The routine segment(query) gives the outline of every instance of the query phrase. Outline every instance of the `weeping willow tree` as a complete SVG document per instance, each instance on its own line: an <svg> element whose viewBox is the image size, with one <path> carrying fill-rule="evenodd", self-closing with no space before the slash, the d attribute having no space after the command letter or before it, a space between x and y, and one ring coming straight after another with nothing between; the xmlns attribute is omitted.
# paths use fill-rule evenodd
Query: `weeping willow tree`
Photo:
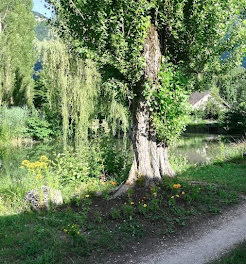
<svg viewBox="0 0 246 264"><path fill-rule="evenodd" d="M33 82L32 78L33 72L33 68L35 61L34 42L35 36L34 32L35 20L31 10L32 8L32 0L1 0L0 3L0 104L4 103L8 105L22 105L26 104L31 105L33 97Z"/></svg>
<svg viewBox="0 0 246 264"><path fill-rule="evenodd" d="M88 129L92 120L95 116L95 108L97 104L97 98L100 91L100 75L97 70L95 64L90 60L83 60L78 58L71 53L64 43L63 43L58 39L53 41L40 43L39 50L41 54L43 67L40 77L46 90L45 95L50 112L61 113L62 119L64 145L66 146L69 138L75 140L75 144L78 148L87 139L88 133Z"/></svg>
<svg viewBox="0 0 246 264"><path fill-rule="evenodd" d="M112 136L115 136L118 132L120 136L121 131L122 132L124 133L124 139L126 139L127 132L129 131L130 120L130 116L129 111L127 105L123 104L118 92L117 93L117 89L125 89L123 84L114 79L109 79L111 80L104 81L102 79L101 93L99 98L100 106L100 113L103 115L109 126Z"/></svg>

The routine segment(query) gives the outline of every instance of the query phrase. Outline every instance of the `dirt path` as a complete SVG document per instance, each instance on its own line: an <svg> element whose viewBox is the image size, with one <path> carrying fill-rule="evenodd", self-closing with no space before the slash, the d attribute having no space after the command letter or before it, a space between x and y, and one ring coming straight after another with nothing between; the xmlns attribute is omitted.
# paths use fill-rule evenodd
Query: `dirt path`
<svg viewBox="0 0 246 264"><path fill-rule="evenodd" d="M218 258L240 243L246 240L246 200L245 197L243 203L221 215L193 227L181 237L177 235L174 239L163 239L148 241L142 244L137 245L127 254L112 258L104 263L110 264L114 263L135 264L203 264L208 263Z"/></svg>

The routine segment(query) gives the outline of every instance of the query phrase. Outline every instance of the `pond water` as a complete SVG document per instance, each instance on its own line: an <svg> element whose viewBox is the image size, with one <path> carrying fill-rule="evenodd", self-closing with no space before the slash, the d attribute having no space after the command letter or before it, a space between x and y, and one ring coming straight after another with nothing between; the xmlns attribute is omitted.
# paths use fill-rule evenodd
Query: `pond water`
<svg viewBox="0 0 246 264"><path fill-rule="evenodd" d="M196 164L207 162L209 162L211 159L220 154L222 145L222 143L227 145L232 142L236 142L238 138L230 136L223 136L216 134L188 134L188 133L183 135L176 145L171 148L171 152L175 155L185 157L189 163Z"/></svg>
<svg viewBox="0 0 246 264"><path fill-rule="evenodd" d="M172 155L186 157L189 163L200 163L209 161L215 155L219 154L220 148L220 142L227 144L229 144L231 138L227 138L223 136L208 134L185 134L179 141L175 147L174 145L171 149ZM0 176L10 176L11 178L15 177L19 178L21 173L19 168L22 161L26 159L33 161L37 160L41 155L45 155L52 159L56 154L62 151L61 143L55 143L39 144L35 144L30 146L15 148L4 148L0 149L0 158L2 162L2 167L0 171Z"/></svg>

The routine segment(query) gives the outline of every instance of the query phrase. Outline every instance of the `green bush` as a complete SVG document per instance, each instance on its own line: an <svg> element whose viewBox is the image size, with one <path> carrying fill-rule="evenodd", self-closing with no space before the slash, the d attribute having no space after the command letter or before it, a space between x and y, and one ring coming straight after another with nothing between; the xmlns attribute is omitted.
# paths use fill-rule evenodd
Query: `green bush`
<svg viewBox="0 0 246 264"><path fill-rule="evenodd" d="M241 103L239 106L232 109L226 113L223 119L223 125L226 130L231 133L238 133L242 135L244 135L246 132L246 103Z"/></svg>
<svg viewBox="0 0 246 264"><path fill-rule="evenodd" d="M29 112L27 108L16 107L8 108L4 106L4 107L1 108L0 113L0 133L1 139L5 141L9 140L13 138L20 138L24 137L27 130L27 121L29 116Z"/></svg>
<svg viewBox="0 0 246 264"><path fill-rule="evenodd" d="M33 115L35 116L31 116L27 121L27 128L28 126L27 133L35 140L39 140L44 141L50 139L50 137L54 134L52 130L48 121L47 121L43 118L37 115Z"/></svg>
<svg viewBox="0 0 246 264"><path fill-rule="evenodd" d="M49 139L54 134L48 121L45 119L37 112L30 113L30 111L26 107L20 108L22 107L14 107L8 108L4 106L0 111L0 136L3 141L7 141L13 139L19 138L30 137L36 140L41 140L41 141Z"/></svg>
<svg viewBox="0 0 246 264"><path fill-rule="evenodd" d="M216 120L220 119L223 114L224 111L223 110L220 104L213 100L209 100L204 110L204 116L202 116L206 119L209 119Z"/></svg>
<svg viewBox="0 0 246 264"><path fill-rule="evenodd" d="M100 137L99 142L96 143L99 144L99 148L101 152L101 156L103 161L104 169L104 173L108 176L115 178L120 182L124 181L129 170L132 162L131 153L129 145L129 142L124 142L124 140L115 139L106 135Z"/></svg>
<svg viewBox="0 0 246 264"><path fill-rule="evenodd" d="M213 99L211 100L209 100L204 109L200 108L192 111L191 114L194 118L195 120L200 119L204 119L217 120L222 119L225 112L225 111L221 105L216 101Z"/></svg>
<svg viewBox="0 0 246 264"><path fill-rule="evenodd" d="M71 185L76 185L76 184L89 182L90 179L100 179L103 169L103 163L101 159L100 154L93 149L93 146L90 146L86 143L85 146L80 148L77 152L67 151L63 154L59 154L54 162L54 171L58 176L62 185L73 184Z"/></svg>
<svg viewBox="0 0 246 264"><path fill-rule="evenodd" d="M195 109L197 110L193 110L191 113L192 117L193 115L195 120L200 119L204 119L204 111L200 109Z"/></svg>
<svg viewBox="0 0 246 264"><path fill-rule="evenodd" d="M116 208L112 208L110 214L110 215L113 220L120 219L121 217L121 211L120 210Z"/></svg>
<svg viewBox="0 0 246 264"><path fill-rule="evenodd" d="M109 139L109 136L102 135L94 138L89 141L91 142L84 142L84 145L75 151L75 153L73 149L68 151L63 154L59 154L54 164L56 173L59 175L60 179L63 184L71 184L83 183L87 182L91 179L101 179L102 175L105 180L115 179L119 183L125 180L128 174L132 160L130 151L122 147L122 140ZM121 143L119 146L119 142Z"/></svg>

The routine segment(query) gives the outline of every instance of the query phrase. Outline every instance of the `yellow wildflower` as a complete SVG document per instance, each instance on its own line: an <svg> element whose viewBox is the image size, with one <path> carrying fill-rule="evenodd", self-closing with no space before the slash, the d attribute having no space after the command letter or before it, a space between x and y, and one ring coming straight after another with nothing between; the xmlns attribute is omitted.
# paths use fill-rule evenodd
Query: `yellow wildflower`
<svg viewBox="0 0 246 264"><path fill-rule="evenodd" d="M42 179L43 178L42 174L37 174L36 178L38 179Z"/></svg>
<svg viewBox="0 0 246 264"><path fill-rule="evenodd" d="M171 196L171 199L174 199L174 196Z"/></svg>
<svg viewBox="0 0 246 264"><path fill-rule="evenodd" d="M186 193L183 191L182 194L183 195Z"/></svg>
<svg viewBox="0 0 246 264"><path fill-rule="evenodd" d="M84 196L87 198L89 198L91 196L88 194Z"/></svg>
<svg viewBox="0 0 246 264"><path fill-rule="evenodd" d="M130 202L131 205L134 205L134 202Z"/></svg>
<svg viewBox="0 0 246 264"><path fill-rule="evenodd" d="M23 160L21 164L24 166L30 163L29 162L28 160L27 160Z"/></svg>
<svg viewBox="0 0 246 264"><path fill-rule="evenodd" d="M181 196L177 195L175 196L179 198Z"/></svg>
<svg viewBox="0 0 246 264"><path fill-rule="evenodd" d="M144 204L143 207L146 208L147 206L147 204Z"/></svg>
<svg viewBox="0 0 246 264"><path fill-rule="evenodd" d="M41 156L40 157L40 161L44 162L48 162L49 160L47 156L43 155Z"/></svg>

